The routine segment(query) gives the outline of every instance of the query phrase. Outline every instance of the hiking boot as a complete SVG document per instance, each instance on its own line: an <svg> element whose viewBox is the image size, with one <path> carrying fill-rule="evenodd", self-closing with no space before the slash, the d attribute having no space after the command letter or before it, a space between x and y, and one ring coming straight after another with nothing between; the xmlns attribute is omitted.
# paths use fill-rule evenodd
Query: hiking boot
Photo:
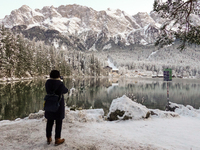
<svg viewBox="0 0 200 150"><path fill-rule="evenodd" d="M65 139L56 138L55 141L55 146L59 145L63 143L64 143Z"/></svg>
<svg viewBox="0 0 200 150"><path fill-rule="evenodd" d="M52 139L51 137L47 137L47 144L49 145L51 143Z"/></svg>

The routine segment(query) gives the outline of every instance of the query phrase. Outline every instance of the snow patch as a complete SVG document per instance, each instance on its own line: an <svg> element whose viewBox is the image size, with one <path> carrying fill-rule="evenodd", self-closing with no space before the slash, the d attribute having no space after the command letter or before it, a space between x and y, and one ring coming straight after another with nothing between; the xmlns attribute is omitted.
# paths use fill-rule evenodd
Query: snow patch
<svg viewBox="0 0 200 150"><path fill-rule="evenodd" d="M189 105L185 106L181 104L178 104L170 102L170 107L179 107L175 109L175 113L176 113L182 116L196 117L200 119L200 109L195 109L191 106Z"/></svg>
<svg viewBox="0 0 200 150"><path fill-rule="evenodd" d="M192 25L196 26L200 26L200 20L199 16L194 14L190 14L190 20Z"/></svg>
<svg viewBox="0 0 200 150"><path fill-rule="evenodd" d="M45 111L41 110L37 113L33 113L29 114L28 118L31 119L37 119L45 117L44 116L44 112Z"/></svg>
<svg viewBox="0 0 200 150"><path fill-rule="evenodd" d="M111 48L112 48L112 47L111 43L108 44L103 47L103 50L107 50Z"/></svg>
<svg viewBox="0 0 200 150"><path fill-rule="evenodd" d="M123 17L123 13L122 15L121 10L117 9L112 9L108 8L106 11L107 15L108 15L114 18L119 18Z"/></svg>
<svg viewBox="0 0 200 150"><path fill-rule="evenodd" d="M27 30L34 27L39 26L41 25L38 23L33 23L35 24L31 24L27 26L26 30Z"/></svg>
<svg viewBox="0 0 200 150"><path fill-rule="evenodd" d="M93 44L93 46L88 50L91 51L99 51L95 48L95 44Z"/></svg>
<svg viewBox="0 0 200 150"><path fill-rule="evenodd" d="M32 10L32 16L39 16L43 17L45 16L41 13L34 10Z"/></svg>
<svg viewBox="0 0 200 150"><path fill-rule="evenodd" d="M111 61L108 57L108 61L106 62L108 62L108 66L112 68L112 70L119 70Z"/></svg>
<svg viewBox="0 0 200 150"><path fill-rule="evenodd" d="M140 43L143 45L147 45L148 43L143 39L141 39Z"/></svg>
<svg viewBox="0 0 200 150"><path fill-rule="evenodd" d="M159 50L156 51L151 53L147 59L148 60L149 60L151 56L155 55L158 51Z"/></svg>
<svg viewBox="0 0 200 150"><path fill-rule="evenodd" d="M72 123L73 122L102 122L104 119L104 113L103 109L90 109L86 110L70 111L67 107L66 112L66 119L65 117L64 121Z"/></svg>

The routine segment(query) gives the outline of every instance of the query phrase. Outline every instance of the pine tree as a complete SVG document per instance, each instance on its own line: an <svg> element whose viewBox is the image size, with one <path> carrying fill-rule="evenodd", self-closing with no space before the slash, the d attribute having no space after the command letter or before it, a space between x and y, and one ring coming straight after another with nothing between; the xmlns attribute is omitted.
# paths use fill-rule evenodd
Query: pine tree
<svg viewBox="0 0 200 150"><path fill-rule="evenodd" d="M90 58L90 73L93 77L95 74L95 70L96 72L95 67L95 61L94 54L92 54Z"/></svg>
<svg viewBox="0 0 200 150"><path fill-rule="evenodd" d="M101 69L99 60L96 58L95 57L95 62L96 70L95 68L96 72L96 76L100 76Z"/></svg>
<svg viewBox="0 0 200 150"><path fill-rule="evenodd" d="M6 72L5 75L7 77L13 77L14 71L15 73L15 68L17 63L16 62L16 56L18 52L18 50L15 44L16 42L14 37L11 33L11 32L7 30L3 27L2 32L2 36L3 34L1 41L3 45L2 47L4 55L4 63L3 61L2 65Z"/></svg>
<svg viewBox="0 0 200 150"><path fill-rule="evenodd" d="M18 55L17 56L17 62L15 75L19 77L24 77L26 76L26 72L27 73L31 74L30 73L32 69L32 60L33 58L31 46L29 41L26 41L22 35L18 35L17 38L17 43L16 45L19 51Z"/></svg>
<svg viewBox="0 0 200 150"><path fill-rule="evenodd" d="M5 75L5 71L4 73L5 69L5 51L4 46L3 39L5 35L5 30L4 32L5 28L2 26L0 26L0 73L1 71L0 77L4 77Z"/></svg>

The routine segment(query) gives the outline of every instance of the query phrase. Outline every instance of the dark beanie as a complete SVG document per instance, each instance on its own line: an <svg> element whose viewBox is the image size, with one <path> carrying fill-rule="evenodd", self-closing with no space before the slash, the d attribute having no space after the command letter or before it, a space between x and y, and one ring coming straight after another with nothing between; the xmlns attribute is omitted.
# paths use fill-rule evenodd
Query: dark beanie
<svg viewBox="0 0 200 150"><path fill-rule="evenodd" d="M50 78L59 78L60 76L60 72L57 70L52 70L50 74Z"/></svg>

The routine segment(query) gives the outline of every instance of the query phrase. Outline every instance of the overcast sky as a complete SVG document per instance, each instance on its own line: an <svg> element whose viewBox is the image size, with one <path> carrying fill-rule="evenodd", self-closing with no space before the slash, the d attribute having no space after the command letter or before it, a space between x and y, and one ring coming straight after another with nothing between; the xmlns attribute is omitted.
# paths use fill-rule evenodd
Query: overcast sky
<svg viewBox="0 0 200 150"><path fill-rule="evenodd" d="M12 10L20 8L23 5L27 5L31 8L33 9L38 8L40 9L44 7L45 6L52 6L57 7L61 5L76 4L77 4L90 7L98 11L102 10L106 10L107 8L116 9L120 9L126 12L131 15L133 15L139 12L147 12L149 13L153 8L153 4L154 0L1 0L0 7L0 19L3 19L5 16L10 14Z"/></svg>

